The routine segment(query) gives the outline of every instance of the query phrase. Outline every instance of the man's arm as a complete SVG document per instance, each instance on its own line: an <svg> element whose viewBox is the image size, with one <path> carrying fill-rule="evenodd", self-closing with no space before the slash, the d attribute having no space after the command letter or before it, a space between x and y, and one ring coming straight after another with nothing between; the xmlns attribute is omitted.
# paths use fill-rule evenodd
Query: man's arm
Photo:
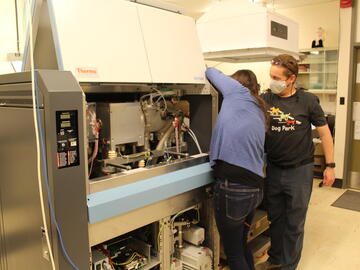
<svg viewBox="0 0 360 270"><path fill-rule="evenodd" d="M325 163L334 163L334 152L333 139L330 131L328 125L323 125L325 126L316 127L321 139L324 153L325 157ZM324 178L323 182L325 186L332 186L335 180L335 173L334 168L326 167L323 174Z"/></svg>

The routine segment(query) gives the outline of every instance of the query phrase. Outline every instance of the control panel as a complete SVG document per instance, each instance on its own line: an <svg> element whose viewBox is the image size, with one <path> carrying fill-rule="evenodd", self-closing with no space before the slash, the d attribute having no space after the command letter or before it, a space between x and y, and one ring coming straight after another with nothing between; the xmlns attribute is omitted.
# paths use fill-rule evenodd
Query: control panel
<svg viewBox="0 0 360 270"><path fill-rule="evenodd" d="M274 21L271 21L271 35L279 38L287 40L288 38L288 28L287 26Z"/></svg>
<svg viewBox="0 0 360 270"><path fill-rule="evenodd" d="M77 166L80 164L79 155L79 150L78 127L78 110L71 110L69 111L56 111L56 121L57 143L57 167L60 169L68 167Z"/></svg>

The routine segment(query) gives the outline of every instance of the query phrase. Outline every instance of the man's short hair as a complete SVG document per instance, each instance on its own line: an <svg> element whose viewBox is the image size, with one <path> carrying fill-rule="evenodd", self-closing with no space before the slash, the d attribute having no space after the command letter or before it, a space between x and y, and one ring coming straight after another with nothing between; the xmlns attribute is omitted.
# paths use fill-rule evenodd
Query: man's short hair
<svg viewBox="0 0 360 270"><path fill-rule="evenodd" d="M284 67L286 70L284 74L285 76L289 77L292 75L298 75L298 65L297 61L293 56L286 54L282 54L273 58L271 62L272 65L276 65Z"/></svg>

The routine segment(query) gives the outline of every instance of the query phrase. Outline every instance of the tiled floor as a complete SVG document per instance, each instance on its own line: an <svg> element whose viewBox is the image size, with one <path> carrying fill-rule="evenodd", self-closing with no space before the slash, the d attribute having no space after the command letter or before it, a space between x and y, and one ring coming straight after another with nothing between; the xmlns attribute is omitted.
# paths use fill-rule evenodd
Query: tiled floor
<svg viewBox="0 0 360 270"><path fill-rule="evenodd" d="M360 270L360 212L343 209L331 206L331 204L339 198L346 190L342 189L325 187L319 188L320 180L315 180L313 191L308 212L305 228L305 235L304 246L301 260L297 270ZM262 261L266 260L265 256Z"/></svg>
<svg viewBox="0 0 360 270"><path fill-rule="evenodd" d="M342 189L324 187L318 188L319 179L314 182L314 187L305 227L305 237L302 258L297 270L360 270L360 212L343 209L331 206L332 203L346 191Z"/></svg>

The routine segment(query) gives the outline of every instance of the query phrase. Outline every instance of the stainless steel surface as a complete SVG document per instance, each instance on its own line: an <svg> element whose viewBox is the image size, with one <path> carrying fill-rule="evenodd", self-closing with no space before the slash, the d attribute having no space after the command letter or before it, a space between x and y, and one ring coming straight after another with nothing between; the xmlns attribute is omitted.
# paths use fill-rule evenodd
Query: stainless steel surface
<svg viewBox="0 0 360 270"><path fill-rule="evenodd" d="M1 215L2 233L0 246L2 246L1 262L2 270L29 269L29 266L34 269L50 269L50 266L46 260L42 258L42 249L41 228L42 224L38 188L36 180L36 163L35 136L33 124L33 115L31 109L19 108L0 108L0 118L2 123L2 127L0 131L0 191L1 207L2 211Z"/></svg>
<svg viewBox="0 0 360 270"><path fill-rule="evenodd" d="M201 202L208 198L204 188L199 188L98 223L89 225L87 220L86 195L96 192L128 184L203 163L208 161L208 154L195 155L165 164L161 164L148 168L142 168L88 181L87 168L87 155L85 147L87 143L85 104L85 97L78 83L70 72L64 72L39 70L37 75L41 99L44 104L43 119L51 191L57 219L61 227L67 250L78 265L80 269L87 269L89 264L89 247L151 223L168 217L188 207ZM0 118L4 119L3 111L24 110L30 113L27 118L11 113L5 123L11 127L9 130L0 130L0 154L1 160L10 159L1 164L13 169L12 171L3 169L0 173L0 206L2 210L0 218L0 264L1 270L11 270L20 268L27 269L29 264L33 260L38 262L44 260L46 266L42 269L49 269L48 261L43 258L43 240L41 229L40 211L38 209L22 213L38 200L38 194L30 189L26 190L27 185L31 185L35 189L34 181L28 181L35 178L35 159L27 157L35 154L26 148L34 150L34 138L21 131L27 126L28 134L33 134L32 110L24 108L10 108L5 106L0 106ZM56 154L55 112L61 110L78 110L79 123L80 167L57 169ZM169 88L185 95L193 95L197 98L205 98L206 102L202 106L210 109L201 111L208 116L205 126L214 125L217 112L217 92L208 86L182 85L173 85ZM0 76L0 97L11 97L15 100L24 95L29 102L31 100L30 83L23 79L30 78L30 73L18 73L19 77L15 76ZM135 93L151 91L151 85L82 85L83 89L87 87L91 89L88 93L97 94L123 92L131 92ZM53 222L50 227L54 248L56 263L61 270L71 269L69 265L61 254L58 237ZM9 218L17 218L18 214L29 215L28 221L38 217L38 224L23 222L14 227L7 224ZM9 244L6 240L2 241L1 237L9 238L22 231L15 228L28 225L30 229L36 227L29 238L27 235L21 235ZM171 241L164 243L164 256L162 260L162 269L168 270L171 246ZM21 252L28 252L31 259L24 261L24 266L13 259L17 249ZM218 238L216 227L211 227L211 248L216 253L216 242ZM36 243L35 248L28 247L24 250L22 245L30 241ZM9 213L9 199L16 207L16 212ZM13 144L7 143L9 139L7 135L11 130L13 134L9 141L15 140ZM4 180L7 173L18 176ZM19 162L24 162L23 170L16 170L19 166ZM206 224L215 225L214 221L211 217ZM2 265L12 263L16 268L6 267ZM29 199L33 200L25 205L20 204L25 200ZM8 193L12 188L21 190ZM8 184L4 193L3 183ZM21 181L25 181L25 185L20 185ZM196 109L196 102L191 105ZM5 154L3 150L10 149ZM164 239L170 239L165 234ZM27 137L20 140L23 136ZM5 86L6 82L10 84Z"/></svg>
<svg viewBox="0 0 360 270"><path fill-rule="evenodd" d="M32 101L31 82L25 82L23 83L0 84L0 106L6 106L13 107L17 106L26 107L31 107L32 105ZM40 107L43 107L43 97L42 93L39 93L39 103Z"/></svg>
<svg viewBox="0 0 360 270"><path fill-rule="evenodd" d="M145 126L143 114L141 110L140 103L135 102L133 103L110 103L110 120L111 138L111 142L112 150L115 150L116 145L131 143L137 143L137 145L142 146L144 145L144 132ZM131 123L131 125L128 124Z"/></svg>
<svg viewBox="0 0 360 270"><path fill-rule="evenodd" d="M21 72L17 73L14 73L1 75L0 78L0 85L9 84L29 83L31 83L31 74L28 72Z"/></svg>
<svg viewBox="0 0 360 270"><path fill-rule="evenodd" d="M5 242L6 236L4 226L3 209L2 205L1 190L1 182L0 185L0 270L6 270L7 268L7 264L6 247Z"/></svg>
<svg viewBox="0 0 360 270"><path fill-rule="evenodd" d="M360 189L360 172L350 172L349 185L350 188L356 189Z"/></svg>
<svg viewBox="0 0 360 270"><path fill-rule="evenodd" d="M78 155L81 159L85 154L85 142L83 139L87 132L82 127L86 122L84 109L85 107L82 90L72 74L68 72L52 70L40 70L38 73L38 80L39 90L43 92L44 96L45 104L44 110L45 114L43 118L44 124L44 132L49 175L49 181L52 198L57 220L62 232L62 237L66 246L67 252L79 269L88 269L89 265L89 254L88 249L89 245L88 236L86 229L88 223L86 197L86 180L87 160L80 159L79 165L60 169L57 166L57 145L56 112L73 110L77 111L78 145ZM52 224L52 234L55 257L61 270L72 270L71 266L62 254L59 239L54 224Z"/></svg>
<svg viewBox="0 0 360 270"><path fill-rule="evenodd" d="M161 270L170 269L170 262L172 262L168 259L171 258L173 250L172 233L172 229L170 225L170 216L159 220L162 225L162 230L160 233L160 252Z"/></svg>
<svg viewBox="0 0 360 270"><path fill-rule="evenodd" d="M132 183L138 181L153 177L185 168L197 165L206 162L208 158L208 154L203 154L199 155L193 156L188 159L178 161L164 165L160 165L149 168L140 168L106 177L98 178L95 180L90 180L90 194L112 188Z"/></svg>
<svg viewBox="0 0 360 270"><path fill-rule="evenodd" d="M48 71L37 71L39 91L44 96L45 106L41 111L39 124L43 126L43 136L45 140L50 192L57 221L60 226L66 249L77 266L81 269L88 269L89 263L89 249L87 229L86 182L86 162L81 158L85 156L83 125L85 121L83 117L84 99L83 92L70 72ZM32 109L20 107L7 107L3 105L0 109L0 115L3 128L0 129L0 175L0 184L3 238L2 245L6 251L2 258L7 264L6 270L25 269L50 269L43 237L41 214L39 203L39 196L36 172L36 150L35 135ZM81 162L79 166L63 169L58 169L56 160L57 146L57 135L55 119L56 111L73 110L78 111L79 147ZM50 222L49 208L45 206L45 217L48 221L50 237L52 244L57 269L69 270L72 268L63 256L54 222ZM10 91L14 85L14 96L21 95L21 91L28 93L29 82L21 83L21 73L18 82L14 80L8 86L0 85L6 91ZM46 194L45 179L43 174L44 195ZM9 80L0 76L0 81ZM48 199L45 197L45 205Z"/></svg>
<svg viewBox="0 0 360 270"><path fill-rule="evenodd" d="M94 224L89 224L89 229L90 247L98 244L146 225L157 221L174 214L186 208L199 203L207 197L203 187L193 190L153 204L129 212Z"/></svg>
<svg viewBox="0 0 360 270"><path fill-rule="evenodd" d="M115 84L105 83L107 84L101 83L94 84L86 83L81 83L81 87L85 93L95 93L93 94L100 93L98 94L105 93L128 93L135 92L140 93L151 92L153 87L157 86L154 84L119 84L113 83ZM191 95L207 95L211 94L210 91L210 85L197 85L187 84L167 85L165 84L160 86L169 88L173 90L179 91L180 96L181 93Z"/></svg>
<svg viewBox="0 0 360 270"><path fill-rule="evenodd" d="M146 125L148 130L148 132L152 132L159 131L166 127L170 122L171 124L171 120L167 119L162 119L162 117L158 107L154 105L152 106L148 104L148 105L143 106L143 109L146 121Z"/></svg>

